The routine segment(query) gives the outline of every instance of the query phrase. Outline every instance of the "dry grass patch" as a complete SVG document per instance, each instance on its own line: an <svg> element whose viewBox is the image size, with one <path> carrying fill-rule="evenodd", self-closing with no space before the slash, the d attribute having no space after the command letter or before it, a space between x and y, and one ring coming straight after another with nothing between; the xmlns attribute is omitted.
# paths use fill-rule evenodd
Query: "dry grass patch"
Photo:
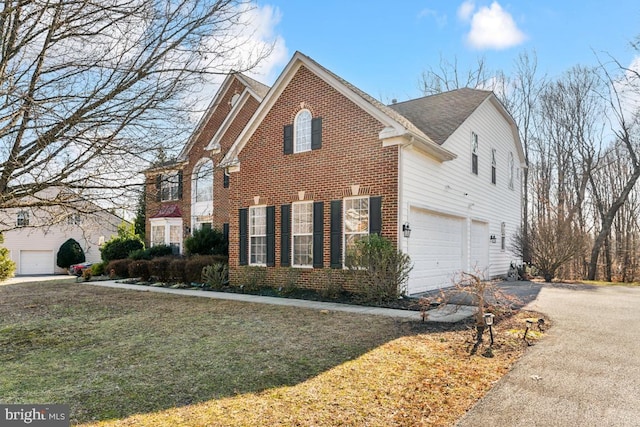
<svg viewBox="0 0 640 427"><path fill-rule="evenodd" d="M402 322L389 318L197 298L90 287L82 284L50 282L0 286L0 394L4 403L57 403L70 405L73 424L108 426L300 426L321 425L334 426L451 425L508 370L526 347L519 334L524 325L524 320L504 320L496 328L493 358L468 353L474 341L467 324L449 332L434 325Z"/></svg>
<svg viewBox="0 0 640 427"><path fill-rule="evenodd" d="M346 362L300 384L226 398L150 414L141 414L122 420L98 423L90 426L252 426L259 425L282 426L451 426L508 371L527 346L522 339L524 331L524 319L536 314L528 312L506 319L497 326L492 358L468 354L475 341L470 331L434 332L433 326L415 325L415 333L386 343L354 360ZM529 341L535 341L541 335L529 334ZM478 352L487 354L488 343Z"/></svg>

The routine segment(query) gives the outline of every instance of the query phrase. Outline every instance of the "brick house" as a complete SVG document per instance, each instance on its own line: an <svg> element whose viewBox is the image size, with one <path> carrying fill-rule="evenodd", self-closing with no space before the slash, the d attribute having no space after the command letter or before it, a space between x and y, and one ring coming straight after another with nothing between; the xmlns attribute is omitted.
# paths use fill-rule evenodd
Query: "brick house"
<svg viewBox="0 0 640 427"><path fill-rule="evenodd" d="M183 253L183 239L194 230L206 227L212 227L227 233L229 229L229 202L228 174L217 166L260 103L270 88L244 75L238 73L229 75L222 84L193 133L176 160L153 166L144 172L146 179L146 245L166 244L173 246L176 253Z"/></svg>
<svg viewBox="0 0 640 427"><path fill-rule="evenodd" d="M507 244L521 223L521 169L525 167L524 154L514 121L491 91L463 89L385 106L302 53L296 52L270 90L254 91L250 106L235 115L218 110L230 100L233 76L221 87L207 115L184 149L177 163L147 170L147 194L167 193L162 184L174 173L185 185L173 184L178 201L147 202L149 239L155 243L153 225L169 224L163 229L166 242L173 222L195 228L201 223L200 208L193 200L199 192L190 189L188 177L203 158L212 159L214 166L212 224L228 229L230 281L237 283L256 271L266 283L281 287L293 278L298 286L318 287L341 277L345 257L358 239L377 232L410 255L414 265L406 291L411 295L451 284L453 275L462 271L479 271L487 277L504 276L516 256ZM238 126L226 128L212 117L225 115ZM245 79L245 89L253 83ZM181 193L192 196L179 199Z"/></svg>
<svg viewBox="0 0 640 427"><path fill-rule="evenodd" d="M505 275L516 256L507 244L520 225L521 213L520 171L526 163L515 123L491 91L463 89L385 106L298 51L292 58L221 162L230 175L229 207L230 280L239 280L249 266L264 268L267 282L280 285L294 270L296 283L313 287L322 282L324 272L342 270L345 256L357 240L370 233L382 234L411 256L414 263L407 292L413 294L451 284L453 275L462 271L478 271L489 277ZM402 230L411 229L408 238Z"/></svg>

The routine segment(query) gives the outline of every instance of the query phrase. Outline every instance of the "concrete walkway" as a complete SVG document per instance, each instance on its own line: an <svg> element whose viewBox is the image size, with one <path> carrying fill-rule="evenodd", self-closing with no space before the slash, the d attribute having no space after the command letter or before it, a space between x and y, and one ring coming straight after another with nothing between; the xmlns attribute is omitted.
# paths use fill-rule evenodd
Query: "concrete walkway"
<svg viewBox="0 0 640 427"><path fill-rule="evenodd" d="M640 287L595 287L575 285L544 285L536 299L525 307L545 313L551 318L553 325L545 339L533 346L480 402L458 422L457 427L496 426L617 426L640 426L640 408L638 395L640 388Z"/></svg>
<svg viewBox="0 0 640 427"><path fill-rule="evenodd" d="M266 304L297 307L320 310L338 311L370 315L379 315L415 321L422 321L422 316L420 312L414 311L363 306L295 299L220 292L182 289L176 289L119 283L115 281L92 281L90 282L79 282L82 284L140 291L164 293L187 296L200 297ZM446 306L441 309L429 311L428 322L454 323L469 317L475 312L475 307L464 307Z"/></svg>

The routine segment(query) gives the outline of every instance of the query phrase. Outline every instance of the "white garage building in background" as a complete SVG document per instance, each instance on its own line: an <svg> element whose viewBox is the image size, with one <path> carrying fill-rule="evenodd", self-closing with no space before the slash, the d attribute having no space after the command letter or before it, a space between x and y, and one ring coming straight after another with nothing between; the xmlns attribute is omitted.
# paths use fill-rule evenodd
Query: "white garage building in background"
<svg viewBox="0 0 640 427"><path fill-rule="evenodd" d="M34 198L26 201L22 207L3 210L1 222L5 230L2 234L5 242L0 245L9 249L11 258L16 264L16 275L38 275L67 273L56 265L57 254L61 245L70 238L74 239L83 247L87 262L99 262L102 258L98 247L117 233L118 226L123 222L121 218L71 194L63 194L55 188L39 192ZM60 202L63 197L76 209L66 209L60 206L43 207L43 200L56 200Z"/></svg>

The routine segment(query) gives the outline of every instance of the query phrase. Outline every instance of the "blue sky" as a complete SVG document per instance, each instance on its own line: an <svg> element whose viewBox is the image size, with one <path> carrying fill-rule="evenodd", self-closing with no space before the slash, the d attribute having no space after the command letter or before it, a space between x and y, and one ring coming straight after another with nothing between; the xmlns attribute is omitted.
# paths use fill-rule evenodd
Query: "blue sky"
<svg viewBox="0 0 640 427"><path fill-rule="evenodd" d="M515 59L523 51L536 52L540 71L554 77L575 65L596 65L595 51L604 57L609 53L625 65L631 65L637 53L629 45L640 33L640 2L630 0L594 1L522 0L518 1L408 0L389 1L335 0L314 1L294 0L259 0L255 14L260 38L277 42L274 52L255 77L270 85L294 52L299 50L371 95L387 102L392 98L403 100L420 96L419 83L421 73L431 67L438 68L441 57L451 62L457 60L460 69L465 70L474 65L479 57L484 57L489 69L510 73Z"/></svg>

